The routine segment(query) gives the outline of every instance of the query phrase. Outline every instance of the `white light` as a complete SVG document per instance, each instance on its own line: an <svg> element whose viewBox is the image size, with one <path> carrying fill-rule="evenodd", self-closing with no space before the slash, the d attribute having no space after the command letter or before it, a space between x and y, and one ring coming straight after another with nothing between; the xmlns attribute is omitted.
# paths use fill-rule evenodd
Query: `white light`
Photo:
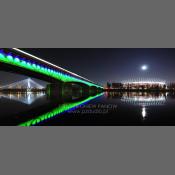
<svg viewBox="0 0 175 175"><path fill-rule="evenodd" d="M30 89L31 88L30 83L30 79L28 79L28 89Z"/></svg>
<svg viewBox="0 0 175 175"><path fill-rule="evenodd" d="M42 86L36 82L29 78L18 82L17 82L7 85L0 87L0 89L5 89L10 87L10 89L11 89L16 86L18 85L22 85L23 86L27 85L27 88L31 88L33 84L33 87L37 87L38 89L42 89L45 87L43 86Z"/></svg>
<svg viewBox="0 0 175 175"><path fill-rule="evenodd" d="M148 84L152 85L153 84L165 85L167 83L165 82L161 81L163 82L159 81L130 81L132 82L127 81L122 83L125 84L140 84L138 85Z"/></svg>
<svg viewBox="0 0 175 175"><path fill-rule="evenodd" d="M131 97L123 96L121 100L124 101L140 102L162 102L166 101L165 97L164 96L154 97L135 96Z"/></svg>
<svg viewBox="0 0 175 175"><path fill-rule="evenodd" d="M142 107L142 114L143 120L145 118L147 114L146 113L146 108L144 107Z"/></svg>
<svg viewBox="0 0 175 175"><path fill-rule="evenodd" d="M140 68L144 71L148 69L148 66L146 65L144 65Z"/></svg>

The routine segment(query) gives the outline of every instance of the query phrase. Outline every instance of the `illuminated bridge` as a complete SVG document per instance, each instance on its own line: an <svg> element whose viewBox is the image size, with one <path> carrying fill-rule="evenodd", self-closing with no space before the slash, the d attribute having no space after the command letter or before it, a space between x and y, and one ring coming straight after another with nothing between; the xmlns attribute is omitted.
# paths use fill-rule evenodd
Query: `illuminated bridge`
<svg viewBox="0 0 175 175"><path fill-rule="evenodd" d="M33 90L44 90L45 88L45 87L36 82L30 78L23 80L9 84L8 85L0 86L0 90L8 90L8 91L12 90L21 91L19 90L24 90L29 92Z"/></svg>
<svg viewBox="0 0 175 175"><path fill-rule="evenodd" d="M38 78L38 79L46 81L50 83L47 87L47 91L53 95L54 96L58 96L59 92L63 91L65 86L75 84L81 87L81 89L84 94L88 94L92 92L96 92L104 90L103 89L103 87L83 77L60 67L28 53L16 48L12 48L8 49L1 49L0 52L0 69L4 71L12 72L25 75L31 77Z"/></svg>

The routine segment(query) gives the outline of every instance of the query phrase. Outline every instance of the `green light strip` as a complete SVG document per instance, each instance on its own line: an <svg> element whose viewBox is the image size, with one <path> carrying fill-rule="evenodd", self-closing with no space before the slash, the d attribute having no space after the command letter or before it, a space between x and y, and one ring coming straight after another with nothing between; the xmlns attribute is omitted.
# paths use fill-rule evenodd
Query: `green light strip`
<svg viewBox="0 0 175 175"><path fill-rule="evenodd" d="M97 95L96 96L90 97L82 101L78 102L63 104L56 108L51 111L41 115L34 119L32 119L17 126L33 126L43 121L51 118L66 111L71 109L82 104L94 99L98 97L103 95L103 93Z"/></svg>
<svg viewBox="0 0 175 175"><path fill-rule="evenodd" d="M78 82L86 84L89 86L96 86L98 88L102 88L101 86L85 81L74 77L67 74L62 73L57 71L53 69L43 67L43 66L31 63L29 59L27 63L27 61L21 60L17 57L12 57L14 56L3 54L5 53L0 53L0 62L6 63L7 64L16 66L32 71L42 74L43 74L56 79L65 82Z"/></svg>

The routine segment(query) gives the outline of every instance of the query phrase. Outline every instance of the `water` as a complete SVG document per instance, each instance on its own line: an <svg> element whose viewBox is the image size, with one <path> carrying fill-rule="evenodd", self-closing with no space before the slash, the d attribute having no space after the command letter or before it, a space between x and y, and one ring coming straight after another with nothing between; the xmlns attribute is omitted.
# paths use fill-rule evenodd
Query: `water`
<svg viewBox="0 0 175 175"><path fill-rule="evenodd" d="M6 94L0 93L0 125L7 125L30 126L37 125L41 126L46 125L50 126L54 125L79 126L125 126L132 125L130 126L141 125L175 125L175 93L169 93L125 92L106 92L102 94L97 94L93 96L87 97L82 97L78 94L60 99L52 99L48 98L46 94L42 93L26 93Z"/></svg>

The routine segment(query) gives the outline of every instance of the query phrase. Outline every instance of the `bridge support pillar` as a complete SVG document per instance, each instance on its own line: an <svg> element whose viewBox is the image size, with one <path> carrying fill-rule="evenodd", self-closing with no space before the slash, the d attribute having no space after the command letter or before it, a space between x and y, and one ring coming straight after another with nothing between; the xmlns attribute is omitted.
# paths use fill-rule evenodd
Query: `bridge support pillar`
<svg viewBox="0 0 175 175"><path fill-rule="evenodd" d="M93 86L91 86L90 88L89 86L90 91L90 95L95 95L99 92L98 91L97 87Z"/></svg>
<svg viewBox="0 0 175 175"><path fill-rule="evenodd" d="M102 93L103 91L103 89L101 88L97 88L98 93Z"/></svg>
<svg viewBox="0 0 175 175"><path fill-rule="evenodd" d="M62 92L64 100L67 101L71 101L72 99L72 84L70 83L64 83Z"/></svg>
<svg viewBox="0 0 175 175"><path fill-rule="evenodd" d="M70 100L72 99L73 89L72 83L69 83L59 82L57 83L53 83L48 85L47 88L47 93L51 98L55 99L62 98ZM87 97L92 95L92 96L103 91L101 88L98 88L94 86L89 86L85 84L81 84L80 86L79 84L81 91L81 96L83 97Z"/></svg>
<svg viewBox="0 0 175 175"><path fill-rule="evenodd" d="M58 83L54 83L47 85L47 86L46 90L49 97L55 99L62 98L63 94L63 87L64 83L60 82Z"/></svg>
<svg viewBox="0 0 175 175"><path fill-rule="evenodd" d="M88 85L83 85L85 84L81 85L81 89L82 97L86 97L90 95L90 89Z"/></svg>
<svg viewBox="0 0 175 175"><path fill-rule="evenodd" d="M83 85L82 88L82 92L83 96L91 96L95 95L101 91L97 88L98 87L92 86Z"/></svg>

